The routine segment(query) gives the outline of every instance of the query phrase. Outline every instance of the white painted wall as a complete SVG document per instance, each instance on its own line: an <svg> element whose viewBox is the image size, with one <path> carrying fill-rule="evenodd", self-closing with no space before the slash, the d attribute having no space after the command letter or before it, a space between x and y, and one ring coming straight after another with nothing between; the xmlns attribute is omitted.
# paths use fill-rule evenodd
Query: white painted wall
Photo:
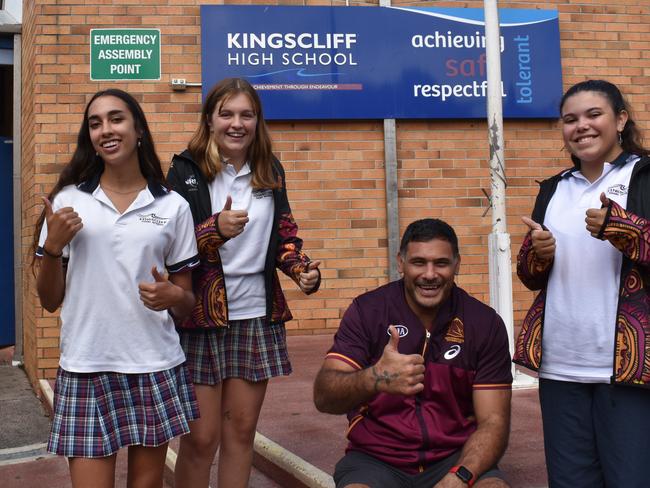
<svg viewBox="0 0 650 488"><path fill-rule="evenodd" d="M22 23L22 0L4 0L3 5L3 10L4 10L20 23Z"/></svg>

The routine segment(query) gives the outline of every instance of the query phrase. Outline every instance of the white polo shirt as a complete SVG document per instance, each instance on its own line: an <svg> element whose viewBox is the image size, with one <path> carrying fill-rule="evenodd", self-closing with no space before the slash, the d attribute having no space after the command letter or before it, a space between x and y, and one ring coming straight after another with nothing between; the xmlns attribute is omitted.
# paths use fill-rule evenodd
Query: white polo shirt
<svg viewBox="0 0 650 488"><path fill-rule="evenodd" d="M146 308L139 298L139 282L154 282L150 269L155 265L159 271L179 272L196 266L199 262L192 218L188 203L181 196L154 183L142 190L128 209L121 215L98 184L98 180L64 187L53 200L53 208L72 207L82 219L83 227L64 250L64 257L69 258L66 279L66 290L61 312L61 348L60 365L65 370L78 373L106 371L125 373L142 373L169 369L185 361L172 318L167 311L154 311ZM37 255L42 256L42 247L47 237L47 226L43 225Z"/></svg>
<svg viewBox="0 0 650 488"><path fill-rule="evenodd" d="M242 233L226 241L219 250L224 273L228 303L228 320L240 320L266 316L266 294L264 280L265 262L272 229L274 212L273 190L252 190L252 174L249 164L245 163L238 174L232 164L224 163L223 168L209 185L209 190L213 212L221 211L229 194L232 199L232 210L247 210L249 220Z"/></svg>
<svg viewBox="0 0 650 488"><path fill-rule="evenodd" d="M575 171L561 179L546 211L544 223L556 239L556 248L553 266L549 278L544 316L543 351L540 377L554 380L590 383L609 383L613 369L615 333L622 254L609 242L593 238L586 229L586 210L601 208L600 195L603 191L608 198L626 208L630 178L638 157L632 155L631 159L605 163L602 175L591 184L579 171Z"/></svg>

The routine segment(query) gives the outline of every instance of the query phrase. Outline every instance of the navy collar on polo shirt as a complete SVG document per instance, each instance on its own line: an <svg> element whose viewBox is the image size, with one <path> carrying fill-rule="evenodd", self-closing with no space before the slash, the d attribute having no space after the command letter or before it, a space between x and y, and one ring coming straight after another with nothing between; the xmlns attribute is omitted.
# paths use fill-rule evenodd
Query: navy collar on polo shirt
<svg viewBox="0 0 650 488"><path fill-rule="evenodd" d="M613 166L623 166L628 163L632 161L636 161L638 158L638 156L622 151L614 160L609 163ZM578 171L580 171L580 167L575 166L574 167L563 172L561 175L562 178L569 176Z"/></svg>
<svg viewBox="0 0 650 488"><path fill-rule="evenodd" d="M99 185L101 176L103 171L97 174L89 179L78 184L77 187L80 190L92 194L96 189ZM158 183L151 178L147 178L147 185L149 190L154 197L155 198L163 196L169 193L168 189L159 183Z"/></svg>
<svg viewBox="0 0 650 488"><path fill-rule="evenodd" d="M623 166L631 161L637 160L637 156L629 154L622 150L621 154L610 163L611 164L615 166Z"/></svg>

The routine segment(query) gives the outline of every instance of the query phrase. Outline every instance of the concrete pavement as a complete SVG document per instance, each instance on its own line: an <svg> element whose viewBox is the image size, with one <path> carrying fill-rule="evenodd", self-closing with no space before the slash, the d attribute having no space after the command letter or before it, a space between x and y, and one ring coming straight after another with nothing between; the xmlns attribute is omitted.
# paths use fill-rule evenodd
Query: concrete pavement
<svg viewBox="0 0 650 488"><path fill-rule="evenodd" d="M47 413L34 393L22 367L12 365L13 348L2 348L0 352L0 466L26 459L35 459L45 455L45 445L48 436L50 423Z"/></svg>

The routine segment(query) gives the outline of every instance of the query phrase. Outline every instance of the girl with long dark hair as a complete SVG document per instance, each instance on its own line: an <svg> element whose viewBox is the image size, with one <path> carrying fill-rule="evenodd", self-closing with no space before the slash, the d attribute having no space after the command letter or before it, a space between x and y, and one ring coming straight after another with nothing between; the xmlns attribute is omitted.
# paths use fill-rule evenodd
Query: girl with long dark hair
<svg viewBox="0 0 650 488"><path fill-rule="evenodd" d="M125 91L110 89L96 93L87 104L74 153L48 197L43 199L45 206L37 224L34 242L38 292L42 306L52 313L61 305L61 353L55 388L53 425L47 450L68 457L73 487L114 487L116 452L128 446L128 484L129 488L161 487L168 440L188 432L190 422L198 418L198 407L174 323L189 313L195 302L191 287L191 269L199 264L188 202L166 187L149 128L139 103Z"/></svg>

